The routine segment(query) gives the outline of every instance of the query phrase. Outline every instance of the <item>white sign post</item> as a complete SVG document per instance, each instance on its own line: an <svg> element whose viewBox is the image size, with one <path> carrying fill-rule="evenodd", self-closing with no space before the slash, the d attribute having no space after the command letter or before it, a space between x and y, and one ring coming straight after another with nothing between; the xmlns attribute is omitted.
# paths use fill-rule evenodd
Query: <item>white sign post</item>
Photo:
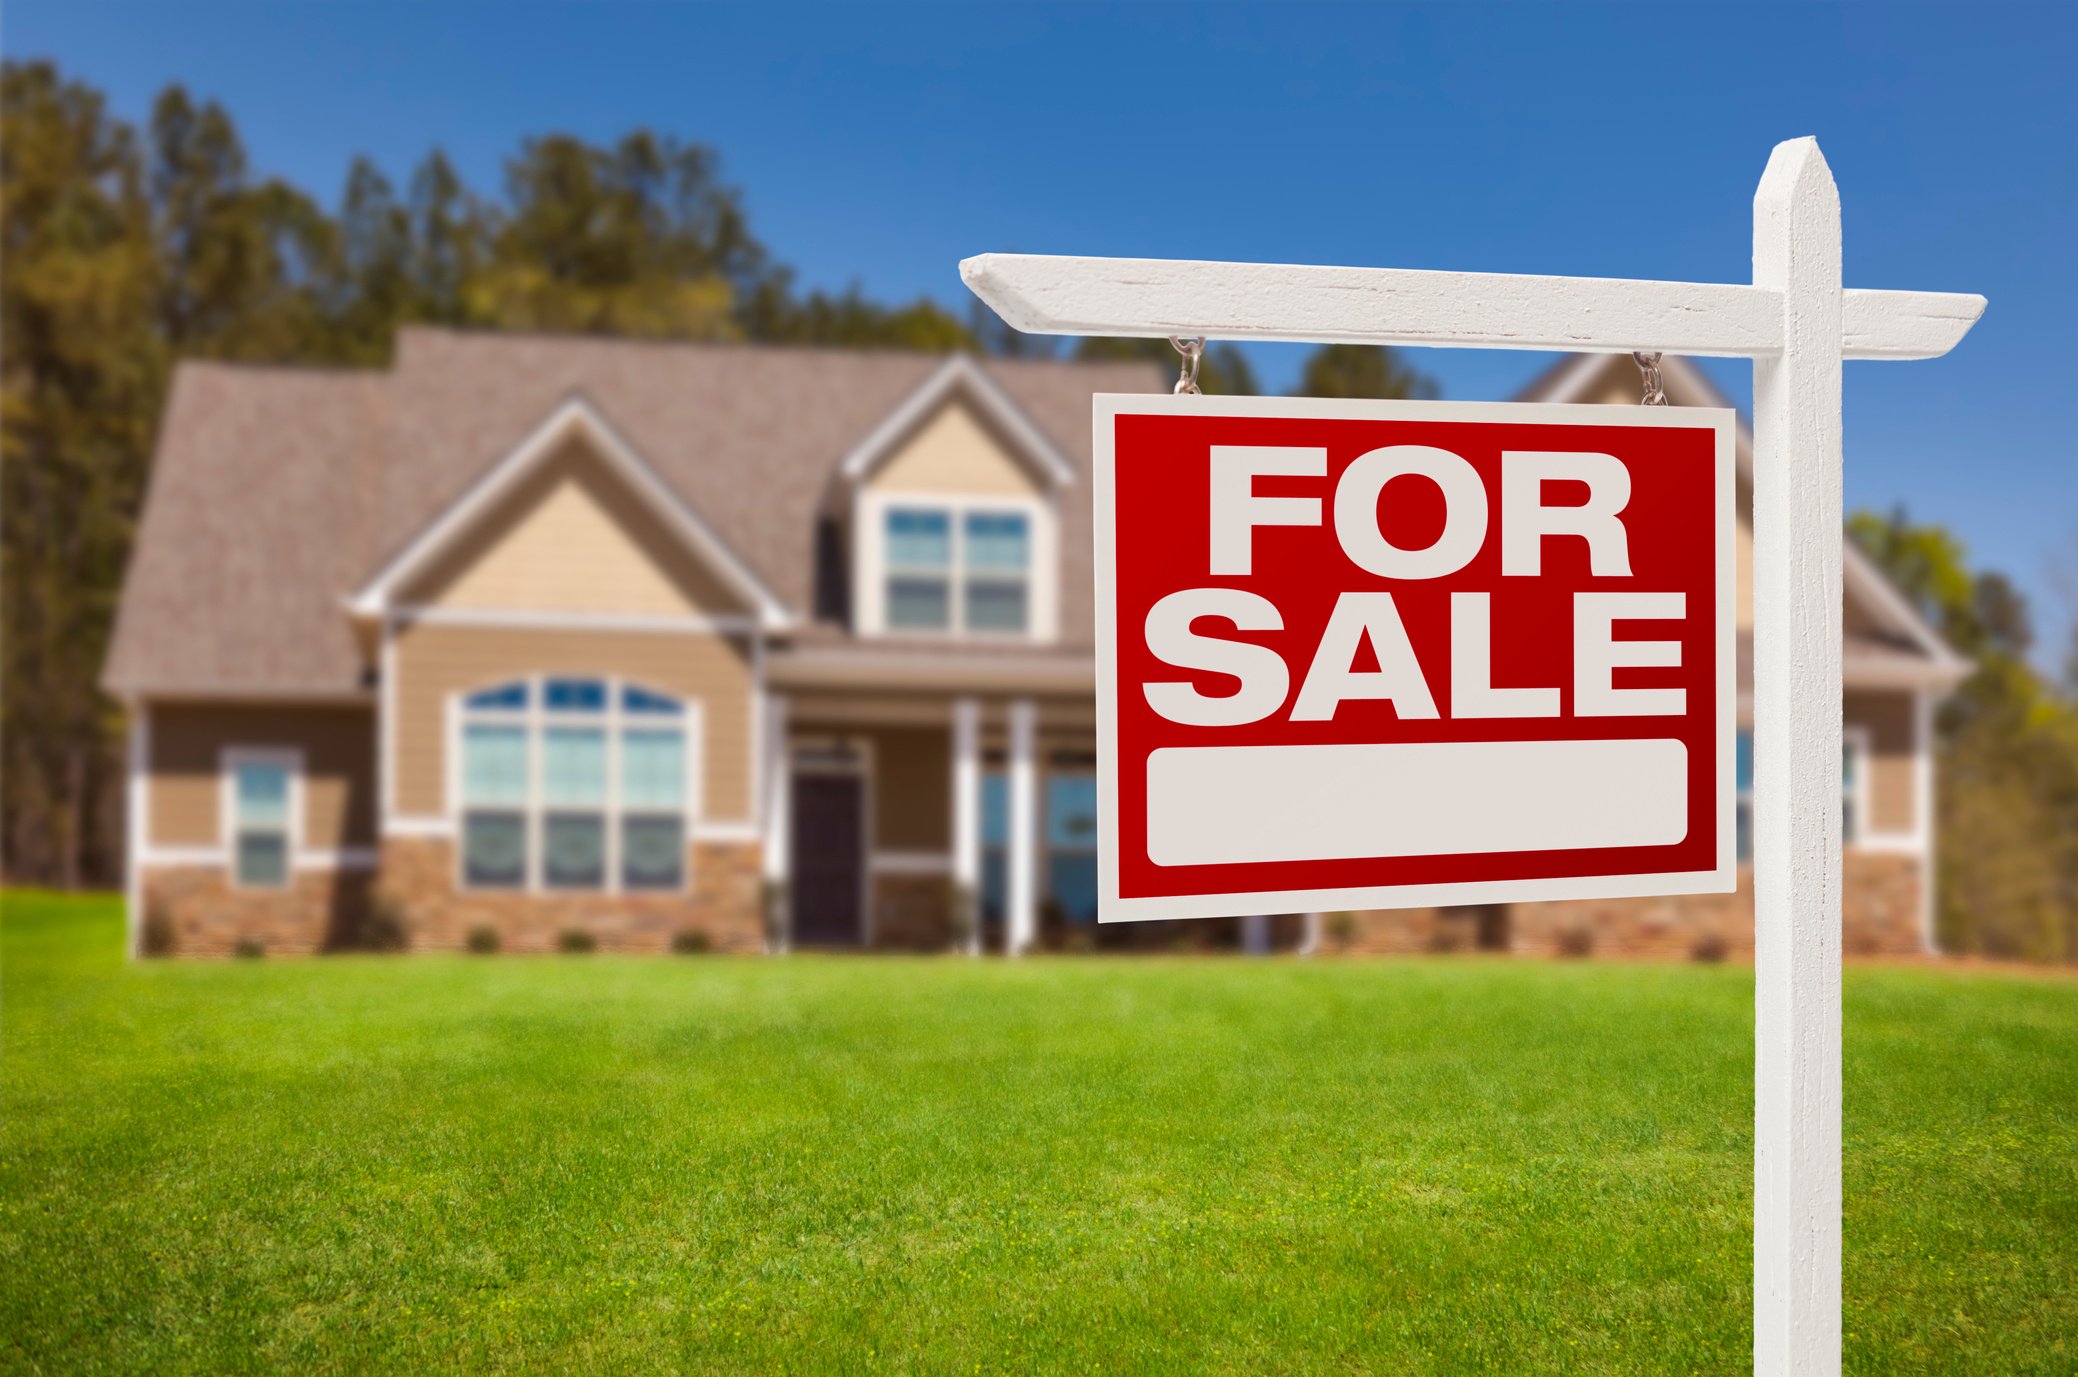
<svg viewBox="0 0 2078 1377"><path fill-rule="evenodd" d="M1208 262L982 255L961 263L965 282L1011 326L1035 333L1720 355L1754 359L1754 652L1756 988L1755 1372L1814 1377L1840 1371L1841 1157L1841 733L1842 537L1841 360L1930 358L1948 353L1983 313L1980 295L1842 289L1839 196L1815 139L1778 144L1755 193L1752 285L1689 283Z"/></svg>

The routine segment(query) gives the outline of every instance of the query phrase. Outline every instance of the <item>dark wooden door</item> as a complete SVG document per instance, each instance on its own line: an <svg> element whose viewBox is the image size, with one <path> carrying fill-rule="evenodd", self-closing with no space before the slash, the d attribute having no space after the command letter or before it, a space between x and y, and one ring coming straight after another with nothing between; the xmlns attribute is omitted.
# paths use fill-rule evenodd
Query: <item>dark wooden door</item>
<svg viewBox="0 0 2078 1377"><path fill-rule="evenodd" d="M805 946L858 946L864 941L862 828L865 783L862 776L843 774L804 774L792 780L792 874L790 893L795 944Z"/></svg>

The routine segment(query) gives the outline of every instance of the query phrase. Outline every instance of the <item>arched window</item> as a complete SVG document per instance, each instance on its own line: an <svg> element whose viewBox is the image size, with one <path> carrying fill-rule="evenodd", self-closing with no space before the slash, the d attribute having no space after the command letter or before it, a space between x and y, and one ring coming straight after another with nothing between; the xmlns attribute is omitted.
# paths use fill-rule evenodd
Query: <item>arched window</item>
<svg viewBox="0 0 2078 1377"><path fill-rule="evenodd" d="M508 681L470 693L460 704L458 718L460 877L464 888L612 891L678 890L685 885L686 835L696 796L697 707L674 696L608 677L548 675Z"/></svg>

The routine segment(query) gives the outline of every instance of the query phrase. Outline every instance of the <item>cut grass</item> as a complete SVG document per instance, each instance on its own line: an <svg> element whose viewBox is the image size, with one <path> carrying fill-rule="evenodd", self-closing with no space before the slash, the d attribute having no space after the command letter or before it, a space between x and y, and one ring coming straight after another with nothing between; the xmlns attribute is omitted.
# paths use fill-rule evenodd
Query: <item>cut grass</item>
<svg viewBox="0 0 2078 1377"><path fill-rule="evenodd" d="M117 904L14 893L0 925L0 1362L26 1370L641 1370L1722 1372L1746 1369L1750 1344L1751 970L1473 961L394 958L124 963ZM2072 1371L2078 1353L2078 981L1936 971L1850 970L1847 983L1846 1356L1853 1372Z"/></svg>

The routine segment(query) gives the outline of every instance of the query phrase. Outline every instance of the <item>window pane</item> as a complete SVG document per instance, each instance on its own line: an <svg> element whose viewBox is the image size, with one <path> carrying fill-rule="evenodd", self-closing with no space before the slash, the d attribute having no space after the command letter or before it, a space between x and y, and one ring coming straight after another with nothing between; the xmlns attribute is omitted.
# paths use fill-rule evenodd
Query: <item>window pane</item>
<svg viewBox="0 0 2078 1377"><path fill-rule="evenodd" d="M633 809L676 811L682 807L685 754L684 737L679 730L629 729L624 732L621 768L621 793L623 806Z"/></svg>
<svg viewBox="0 0 2078 1377"><path fill-rule="evenodd" d="M289 769L284 765L268 763L242 763L235 767L236 821L242 826L285 828L288 818Z"/></svg>
<svg viewBox="0 0 2078 1377"><path fill-rule="evenodd" d="M949 584L945 578L898 576L888 580L886 616L887 624L892 627L918 629L945 629L949 623Z"/></svg>
<svg viewBox="0 0 2078 1377"><path fill-rule="evenodd" d="M964 558L966 567L971 570L1023 571L1027 567L1029 555L1028 522L1025 514L974 512L966 515L964 527Z"/></svg>
<svg viewBox="0 0 2078 1377"><path fill-rule="evenodd" d="M599 814L550 814L544 819L543 858L543 881L547 887L597 889L604 887L604 821Z"/></svg>
<svg viewBox="0 0 2078 1377"><path fill-rule="evenodd" d="M1753 737L1750 731L1740 730L1736 736L1735 761L1735 788L1739 794L1750 794L1753 788Z"/></svg>
<svg viewBox="0 0 2078 1377"><path fill-rule="evenodd" d="M1077 774L1051 774L1047 780L1047 846L1056 849L1093 850L1097 844L1096 781L1093 776Z"/></svg>
<svg viewBox="0 0 2078 1377"><path fill-rule="evenodd" d="M462 785L464 802L474 805L501 805L522 806L527 802L528 778L525 728L518 726L471 724L464 729Z"/></svg>
<svg viewBox="0 0 2078 1377"><path fill-rule="evenodd" d="M625 686L622 693L622 707L625 712L633 714L675 716L682 715L683 705L675 698L633 686Z"/></svg>
<svg viewBox="0 0 2078 1377"><path fill-rule="evenodd" d="M524 817L520 814L505 812L473 812L464 817L464 883L471 887L494 888L517 888L525 883L526 842Z"/></svg>
<svg viewBox="0 0 2078 1377"><path fill-rule="evenodd" d="M242 832L238 835L236 852L237 882L243 886L281 886L287 884L287 841L285 833L275 830Z"/></svg>
<svg viewBox="0 0 2078 1377"><path fill-rule="evenodd" d="M984 846L1006 846L1009 832L1008 819L1008 789L1007 776L1001 771L983 772L981 783L981 841Z"/></svg>
<svg viewBox="0 0 2078 1377"><path fill-rule="evenodd" d="M551 711L599 712L604 710L606 702L605 682L597 679L579 678L555 678L547 681L544 687L544 704Z"/></svg>
<svg viewBox="0 0 2078 1377"><path fill-rule="evenodd" d="M515 681L510 683L483 690L469 696L465 703L469 708L500 710L522 710L528 705L529 687L525 681Z"/></svg>
<svg viewBox="0 0 2078 1377"><path fill-rule="evenodd" d="M941 510L891 509L886 514L886 560L890 567L932 569L949 567L951 558L949 514Z"/></svg>
<svg viewBox="0 0 2078 1377"><path fill-rule="evenodd" d="M1020 632L1026 629L1026 587L1023 583L976 579L967 583L965 612L967 628L974 631L997 631Z"/></svg>
<svg viewBox="0 0 2078 1377"><path fill-rule="evenodd" d="M679 815L628 817L622 821L622 856L623 886L628 889L676 889L682 885L685 847L683 822Z"/></svg>
<svg viewBox="0 0 2078 1377"><path fill-rule="evenodd" d="M982 856L979 903L980 917L991 922L1003 922L1007 909L1007 855L1001 848L985 849Z"/></svg>
<svg viewBox="0 0 2078 1377"><path fill-rule="evenodd" d="M606 801L605 731L597 728L554 727L543 733L543 797L546 805L565 807L602 807Z"/></svg>
<svg viewBox="0 0 2078 1377"><path fill-rule="evenodd" d="M1090 923L1097 920L1097 861L1094 853L1053 853L1048 858L1049 895L1061 908L1069 922Z"/></svg>

